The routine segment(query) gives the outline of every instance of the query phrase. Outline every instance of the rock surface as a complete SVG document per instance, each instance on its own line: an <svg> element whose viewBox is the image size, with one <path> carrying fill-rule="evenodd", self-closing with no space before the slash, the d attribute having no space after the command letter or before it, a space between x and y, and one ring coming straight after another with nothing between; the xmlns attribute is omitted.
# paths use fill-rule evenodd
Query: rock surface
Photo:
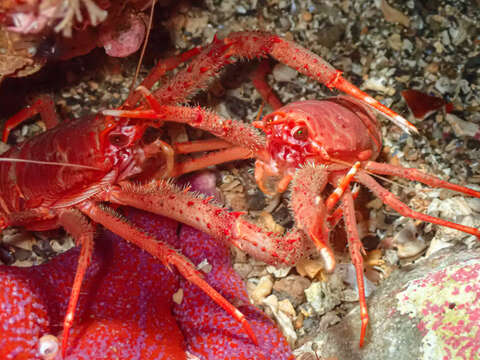
<svg viewBox="0 0 480 360"><path fill-rule="evenodd" d="M340 359L363 360L390 359L408 360L447 359L480 359L480 248L469 250L462 246L457 246L439 251L430 257L415 264L396 271L386 280L368 300L370 322L367 332L367 340L363 349L359 349L358 344L360 329L358 306L338 324L317 335L313 341L308 342L294 353L299 354L310 351L313 343L317 350L317 354L323 358L335 356Z"/></svg>

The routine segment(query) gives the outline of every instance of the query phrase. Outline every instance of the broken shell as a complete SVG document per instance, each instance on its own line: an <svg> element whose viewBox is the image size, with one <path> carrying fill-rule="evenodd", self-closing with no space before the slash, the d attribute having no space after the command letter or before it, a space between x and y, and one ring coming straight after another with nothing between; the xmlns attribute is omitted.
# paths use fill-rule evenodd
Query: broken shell
<svg viewBox="0 0 480 360"><path fill-rule="evenodd" d="M60 349L60 342L56 336L50 334L46 334L39 339L38 347L38 351L43 360L50 360L55 358L58 353Z"/></svg>
<svg viewBox="0 0 480 360"><path fill-rule="evenodd" d="M254 303L255 304L261 304L264 299L270 294L271 294L273 286L273 282L270 276L263 276L260 280L255 288L251 294L250 297Z"/></svg>
<svg viewBox="0 0 480 360"><path fill-rule="evenodd" d="M184 289L180 288L172 295L172 300L177 304L181 304L183 300L183 290Z"/></svg>
<svg viewBox="0 0 480 360"><path fill-rule="evenodd" d="M296 266L296 269L299 274L303 276L307 276L311 279L315 278L315 277L323 268L323 261L320 259L303 259L298 262Z"/></svg>
<svg viewBox="0 0 480 360"><path fill-rule="evenodd" d="M289 344L292 346L294 345L297 339L297 335L293 326L292 321L288 315L282 311L279 311L279 303L277 297L274 295L270 295L261 302L270 309L274 316L283 334L286 338Z"/></svg>
<svg viewBox="0 0 480 360"><path fill-rule="evenodd" d="M296 317L296 312L292 304L291 304L290 300L286 299L284 299L278 303L278 310L284 313L292 319Z"/></svg>

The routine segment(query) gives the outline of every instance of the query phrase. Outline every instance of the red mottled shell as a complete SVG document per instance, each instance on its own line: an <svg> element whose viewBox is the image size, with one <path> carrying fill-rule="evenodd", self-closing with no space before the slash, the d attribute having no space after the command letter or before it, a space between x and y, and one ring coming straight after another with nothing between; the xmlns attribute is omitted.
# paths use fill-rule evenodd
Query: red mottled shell
<svg viewBox="0 0 480 360"><path fill-rule="evenodd" d="M371 151L370 159L375 159L379 154L381 146L381 138L377 121L373 113L363 105L349 97L338 97L325 100L309 100L290 103L265 117L265 121L283 119L287 122L304 123L308 126L309 141L314 141L324 149L329 156L349 162L368 159L359 159L358 156L366 151ZM281 131L285 131L284 124L274 125L278 132L272 131L266 131L269 139L269 147L280 141L279 134L285 138ZM307 144L298 143L302 151ZM270 149L273 154L278 149ZM293 141L289 137L286 141ZM301 158L298 165L302 163Z"/></svg>
<svg viewBox="0 0 480 360"><path fill-rule="evenodd" d="M0 163L0 192L5 205L11 212L31 210L40 207L49 207L62 198L80 191L87 186L103 178L112 166L112 160L107 158L101 148L97 135L104 125L104 121L93 117L75 120L29 139L7 151L2 156L8 158L18 158L22 159L86 165L105 169L105 171L86 170L73 167L49 166L28 163L6 162Z"/></svg>

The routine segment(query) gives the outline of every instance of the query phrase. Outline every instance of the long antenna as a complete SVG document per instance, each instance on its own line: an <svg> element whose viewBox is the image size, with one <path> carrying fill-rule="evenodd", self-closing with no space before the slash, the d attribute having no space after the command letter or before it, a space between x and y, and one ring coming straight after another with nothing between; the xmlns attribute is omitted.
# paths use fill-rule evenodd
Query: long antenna
<svg viewBox="0 0 480 360"><path fill-rule="evenodd" d="M44 165L62 166L79 168L84 169L99 171L103 171L103 169L91 166L86 165L69 163L57 162L53 162L34 160L25 159L17 158L1 158L0 156L0 162L9 162L26 163Z"/></svg>
<svg viewBox="0 0 480 360"><path fill-rule="evenodd" d="M135 88L135 86L140 70L140 69L146 49L148 43L149 37L153 22L154 9L156 1L157 0L153 0L152 3L150 10L149 23L148 21L147 29L144 42L142 48L139 60L137 64L136 71L129 90L129 94L128 96L129 98Z"/></svg>

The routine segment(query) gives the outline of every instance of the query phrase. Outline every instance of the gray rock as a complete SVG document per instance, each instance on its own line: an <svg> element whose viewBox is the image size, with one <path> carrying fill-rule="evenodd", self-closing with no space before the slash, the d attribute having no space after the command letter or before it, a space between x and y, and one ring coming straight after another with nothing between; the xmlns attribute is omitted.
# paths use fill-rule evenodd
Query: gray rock
<svg viewBox="0 0 480 360"><path fill-rule="evenodd" d="M247 205L249 210L261 210L265 208L266 202L265 196L260 190L255 188L256 189L251 189L254 191L247 191L246 195Z"/></svg>
<svg viewBox="0 0 480 360"><path fill-rule="evenodd" d="M294 69L281 63L280 63L276 65L275 65L273 69L272 74L275 80L279 82L287 82L291 81L297 77L298 76L298 72Z"/></svg>
<svg viewBox="0 0 480 360"><path fill-rule="evenodd" d="M331 310L340 303L340 299L339 292L328 283L320 281L315 281L317 282L313 282L309 288L305 290L305 294L308 302L314 309L317 314L321 315Z"/></svg>
<svg viewBox="0 0 480 360"><path fill-rule="evenodd" d="M297 306L305 301L305 289L309 287L311 283L308 279L297 275L290 275L285 278L283 278L275 282L273 289L281 294L283 299L286 295L290 299L294 307Z"/></svg>
<svg viewBox="0 0 480 360"><path fill-rule="evenodd" d="M247 263L235 263L233 266L235 271L244 279L246 279L252 270L252 265Z"/></svg>
<svg viewBox="0 0 480 360"><path fill-rule="evenodd" d="M479 359L480 339L479 340L480 315L480 249L467 250L465 246L456 246L438 251L431 257L397 271L384 282L368 300L370 322L367 332L364 348L360 349L358 344L360 331L360 318L358 306L338 324L321 333L313 340L296 350L297 355L310 350L313 342L317 344L319 358L336 357L340 359L361 360L388 359L408 360L419 359L452 359L456 358Z"/></svg>
<svg viewBox="0 0 480 360"><path fill-rule="evenodd" d="M345 25L340 23L334 24L336 25L327 26L321 31L317 32L318 37L317 42L322 45L328 48L334 47L344 36L346 30Z"/></svg>

